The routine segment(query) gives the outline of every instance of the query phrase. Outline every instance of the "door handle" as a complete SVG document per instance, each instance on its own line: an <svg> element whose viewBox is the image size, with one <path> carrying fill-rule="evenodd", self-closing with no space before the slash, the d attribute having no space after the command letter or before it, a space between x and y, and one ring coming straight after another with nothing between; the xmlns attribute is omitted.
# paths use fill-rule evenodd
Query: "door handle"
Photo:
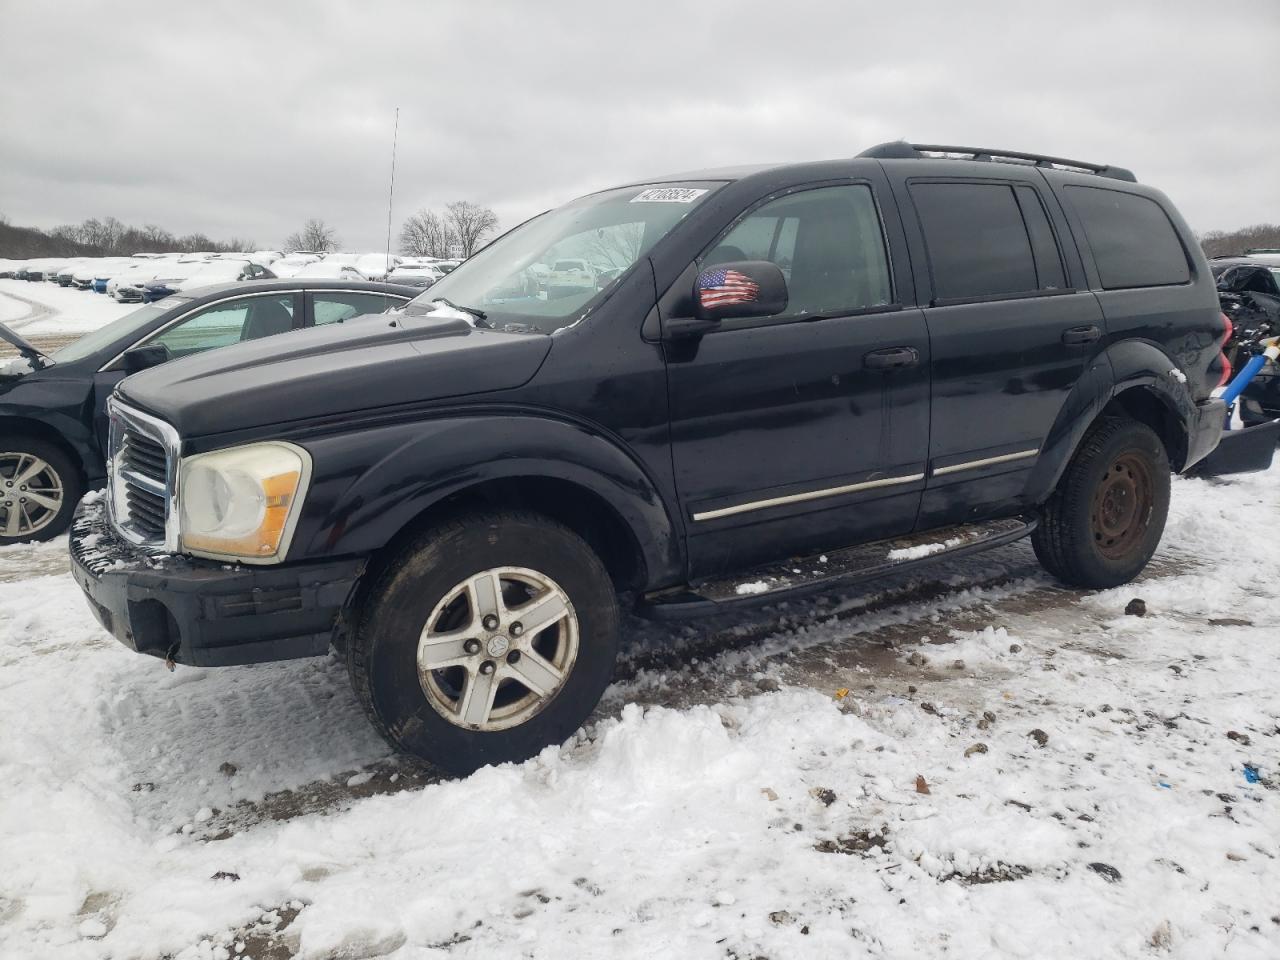
<svg viewBox="0 0 1280 960"><path fill-rule="evenodd" d="M887 348L870 352L863 356L864 364L868 369L879 369L883 370L904 368L916 366L919 362L919 353L914 347L903 347Z"/></svg>
<svg viewBox="0 0 1280 960"><path fill-rule="evenodd" d="M1064 345L1081 345L1096 342L1102 337L1102 331L1095 325L1088 325L1065 329L1060 337Z"/></svg>

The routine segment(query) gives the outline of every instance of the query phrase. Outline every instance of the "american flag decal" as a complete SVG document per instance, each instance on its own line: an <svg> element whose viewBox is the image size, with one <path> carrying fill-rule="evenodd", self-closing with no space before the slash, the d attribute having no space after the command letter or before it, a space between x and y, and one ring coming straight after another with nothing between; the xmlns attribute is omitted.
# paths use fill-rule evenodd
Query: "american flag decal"
<svg viewBox="0 0 1280 960"><path fill-rule="evenodd" d="M709 308L728 304L751 303L757 300L760 288L758 284L749 277L733 269L712 269L702 273L699 278L699 295L702 308Z"/></svg>

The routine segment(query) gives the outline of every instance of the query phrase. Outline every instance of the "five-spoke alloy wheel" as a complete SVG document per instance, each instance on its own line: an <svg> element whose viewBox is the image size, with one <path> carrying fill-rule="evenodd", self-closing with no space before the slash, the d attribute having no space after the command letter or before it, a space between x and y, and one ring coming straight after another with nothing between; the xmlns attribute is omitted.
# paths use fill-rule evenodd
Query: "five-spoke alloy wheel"
<svg viewBox="0 0 1280 960"><path fill-rule="evenodd" d="M472 730L497 731L522 724L539 711L560 691L578 656L580 627L570 599L562 588L539 572L527 568L503 567L481 572L457 585L433 609L419 639L417 658L419 680L430 704L447 720Z"/></svg>
<svg viewBox="0 0 1280 960"><path fill-rule="evenodd" d="M558 522L534 513L510 512L468 514L424 531L371 574L358 602L358 615L345 647L353 687L377 729L395 746L455 773L467 773L483 765L527 759L549 745L562 743L587 719L611 679L616 655L619 617L614 583L597 555L579 535Z"/></svg>

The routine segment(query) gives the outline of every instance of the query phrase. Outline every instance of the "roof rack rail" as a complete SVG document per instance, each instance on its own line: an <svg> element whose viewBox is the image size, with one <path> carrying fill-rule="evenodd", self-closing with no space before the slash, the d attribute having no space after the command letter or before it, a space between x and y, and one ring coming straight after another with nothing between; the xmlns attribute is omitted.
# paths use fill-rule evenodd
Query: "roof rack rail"
<svg viewBox="0 0 1280 960"><path fill-rule="evenodd" d="M1023 163L1040 167L1059 168L1076 172L1086 172L1123 181L1137 182L1136 176L1129 169L1031 153L978 147L909 143L901 140L878 144L859 153L857 157L884 159L931 159L927 154L938 154L947 155L951 158L965 158L980 161Z"/></svg>

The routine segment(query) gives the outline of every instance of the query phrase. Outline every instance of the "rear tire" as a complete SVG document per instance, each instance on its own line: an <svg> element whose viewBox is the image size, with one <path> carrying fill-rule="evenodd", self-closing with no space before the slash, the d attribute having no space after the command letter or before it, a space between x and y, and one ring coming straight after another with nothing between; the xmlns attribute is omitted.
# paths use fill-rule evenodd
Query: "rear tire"
<svg viewBox="0 0 1280 960"><path fill-rule="evenodd" d="M355 627L346 644L347 665L354 690L376 728L393 746L455 774L467 774L486 764L524 761L549 745L562 743L585 722L612 678L618 642L619 616L615 590L606 569L590 547L570 529L534 513L502 512L469 515L434 527L417 537L385 567L362 600Z"/></svg>
<svg viewBox="0 0 1280 960"><path fill-rule="evenodd" d="M1091 426L1049 500L1042 507L1039 525L1031 537L1037 558L1049 573L1071 586L1092 589L1110 588L1129 582L1142 571L1159 544L1168 515L1171 470L1165 446L1152 428L1127 418L1106 418Z"/></svg>
<svg viewBox="0 0 1280 960"><path fill-rule="evenodd" d="M0 439L0 546L24 542L49 540L63 533L70 524L75 508L84 493L84 485L77 467L60 446L45 440L20 435Z"/></svg>

